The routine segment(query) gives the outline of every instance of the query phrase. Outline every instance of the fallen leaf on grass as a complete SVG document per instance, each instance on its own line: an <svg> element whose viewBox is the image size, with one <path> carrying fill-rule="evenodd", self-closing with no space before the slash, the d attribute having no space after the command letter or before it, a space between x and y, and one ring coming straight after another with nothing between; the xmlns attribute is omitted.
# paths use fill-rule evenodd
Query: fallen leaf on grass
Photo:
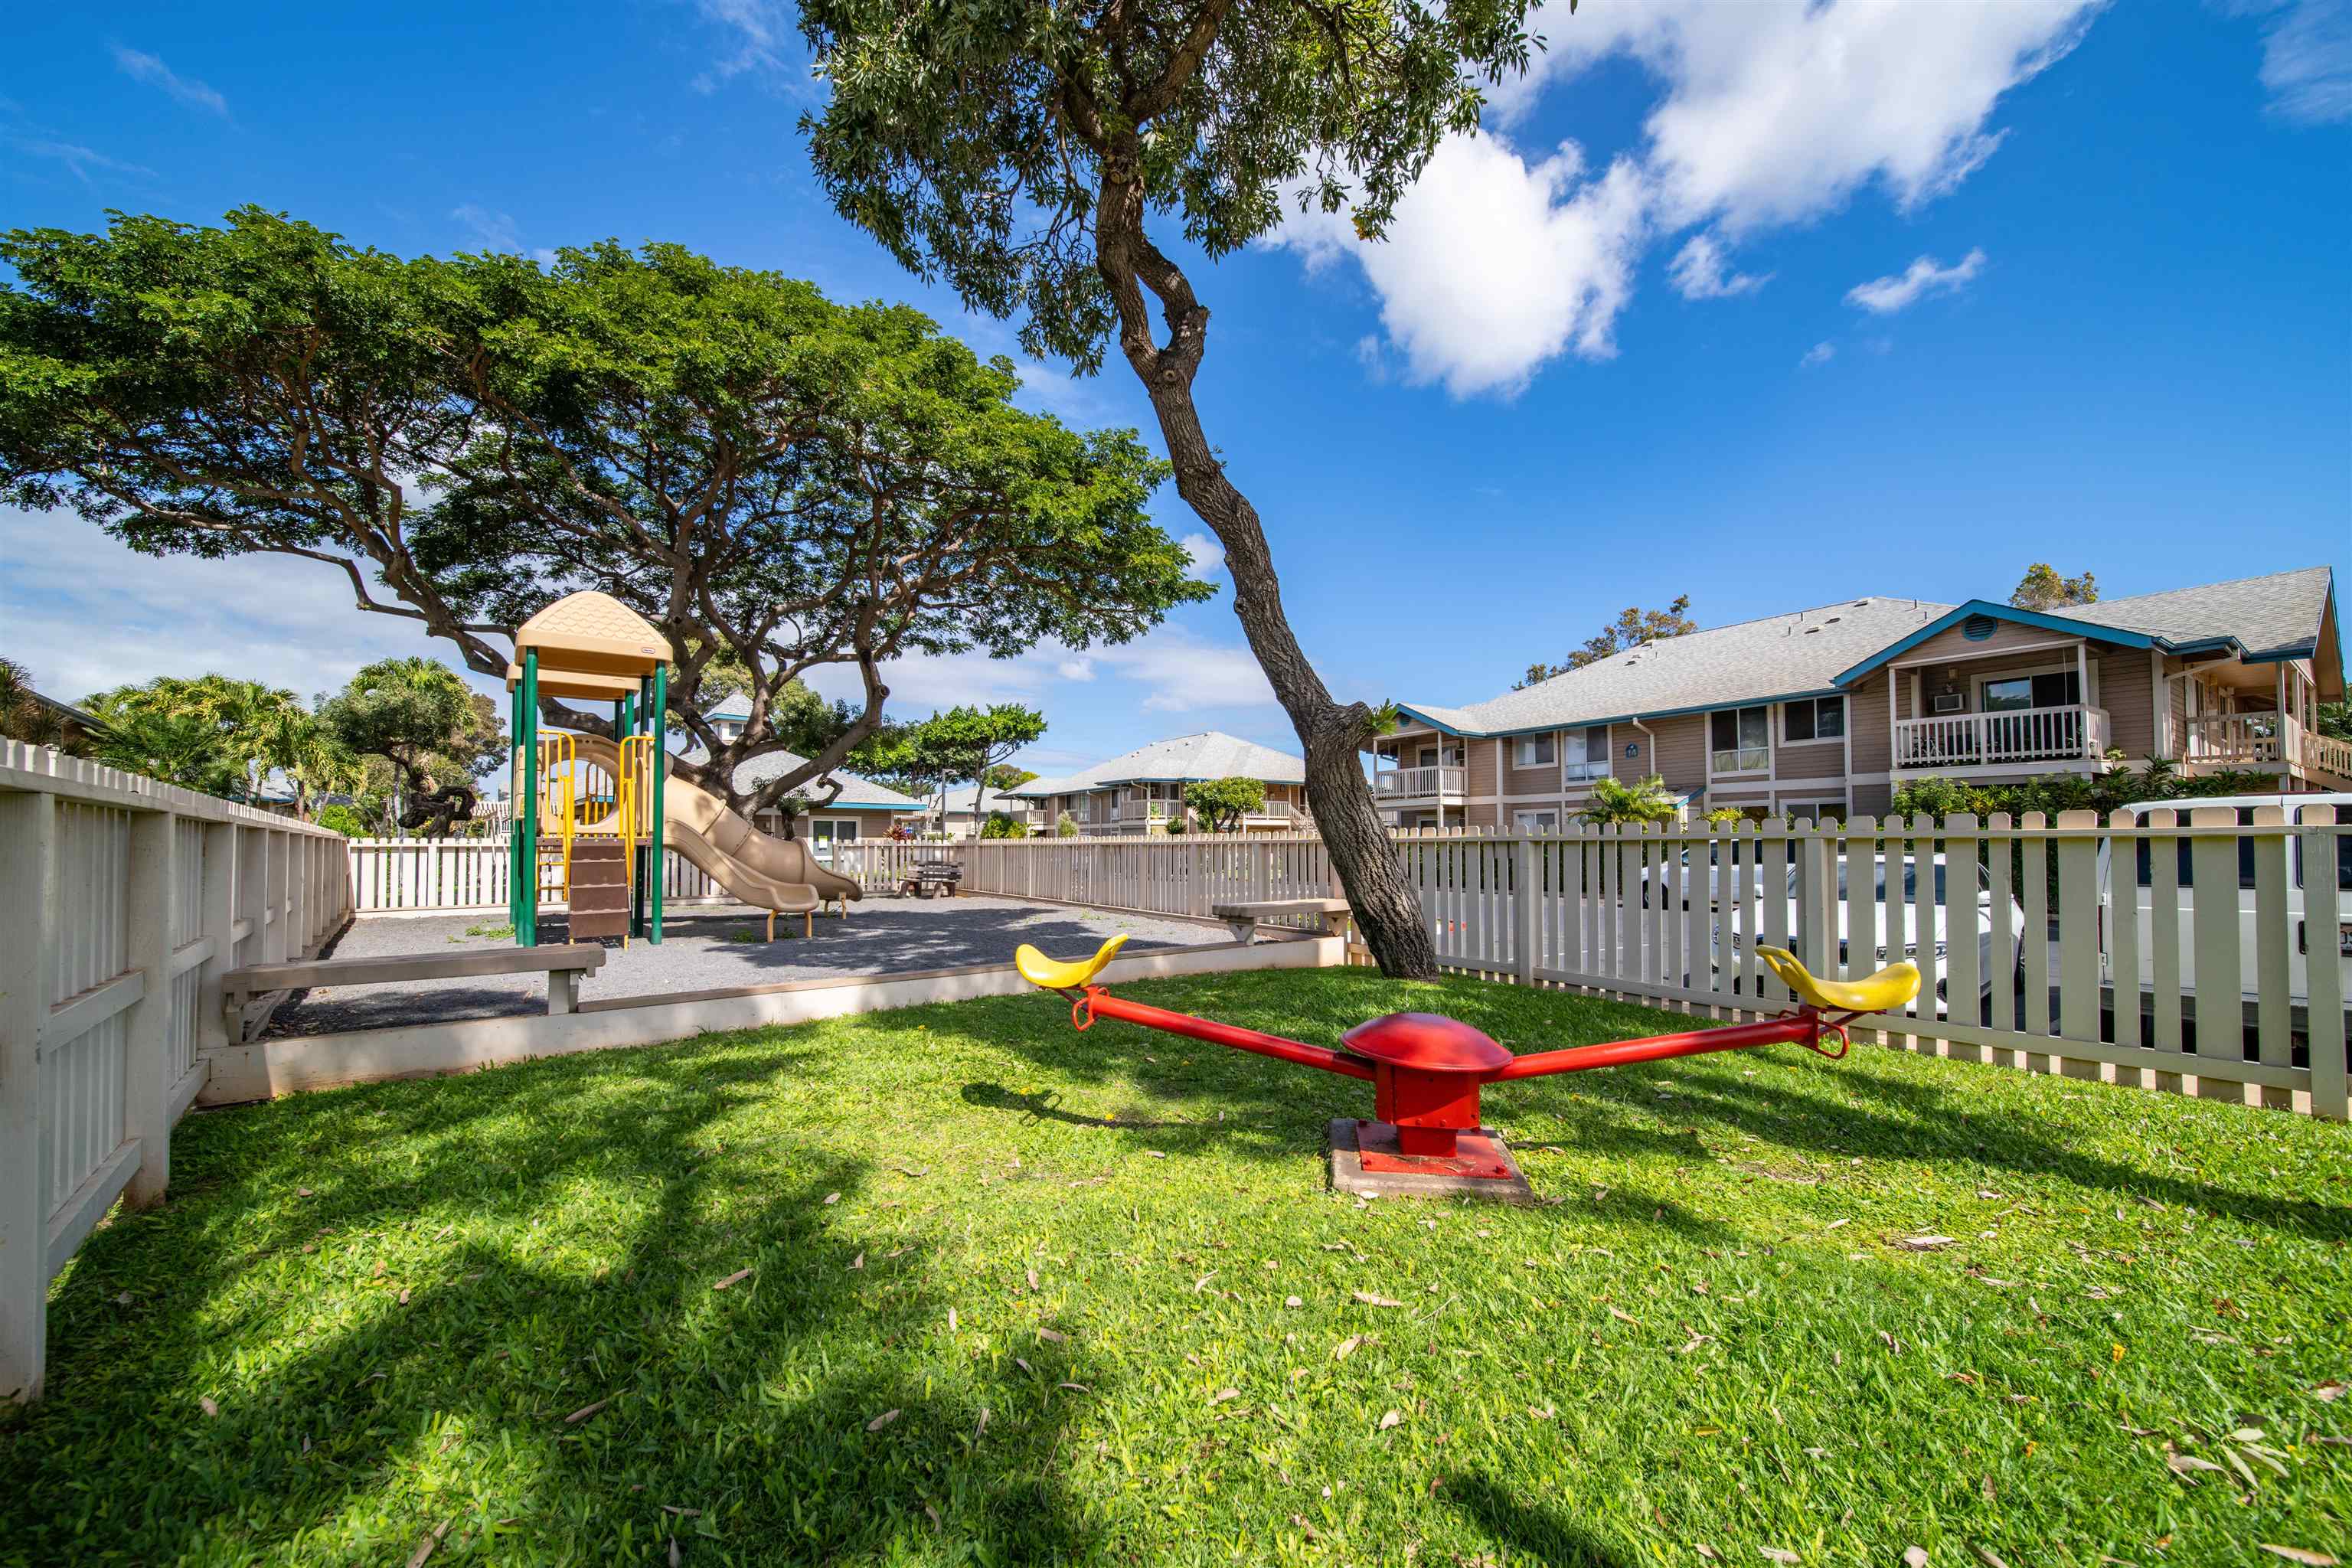
<svg viewBox="0 0 2352 1568"><path fill-rule="evenodd" d="M1782 1549L1759 1545L1759 1550L1761 1555L1773 1562L1786 1564L1802 1562L1799 1553Z"/></svg>
<svg viewBox="0 0 2352 1568"><path fill-rule="evenodd" d="M1939 1235L1924 1235L1916 1237L1900 1238L1895 1245L1912 1250L1929 1250L1956 1244L1955 1238Z"/></svg>
<svg viewBox="0 0 2352 1568"><path fill-rule="evenodd" d="M1039 1289L1038 1276L1034 1268L1025 1269L1025 1278L1027 1285L1030 1290L1034 1291Z"/></svg>
<svg viewBox="0 0 2352 1568"><path fill-rule="evenodd" d="M1063 1381L1056 1385L1060 1388L1083 1393L1091 1393L1091 1386L1074 1382Z"/></svg>
<svg viewBox="0 0 2352 1568"><path fill-rule="evenodd" d="M1612 1305L1606 1310L1612 1318L1639 1327L1639 1320L1623 1311Z"/></svg>
<svg viewBox="0 0 2352 1568"><path fill-rule="evenodd" d="M668 1538L667 1558L668 1568L681 1568L682 1557L677 1540L674 1536Z"/></svg>
<svg viewBox="0 0 2352 1568"><path fill-rule="evenodd" d="M956 1310L951 1307L948 1312L948 1327L951 1332L956 1331L958 1327L958 1315Z"/></svg>
<svg viewBox="0 0 2352 1568"><path fill-rule="evenodd" d="M748 1278L755 1271L751 1268L746 1268L714 1283L712 1287L713 1290L724 1290Z"/></svg>
<svg viewBox="0 0 2352 1568"><path fill-rule="evenodd" d="M1150 1157L1163 1160L1169 1157L1164 1152L1154 1150L1148 1150L1144 1152Z"/></svg>
<svg viewBox="0 0 2352 1568"><path fill-rule="evenodd" d="M207 1417L216 1417L219 1413L219 1405L208 1395L200 1395L198 1402L200 1408Z"/></svg>
<svg viewBox="0 0 2352 1568"><path fill-rule="evenodd" d="M1402 1301L1363 1290L1357 1290L1352 1293L1354 1300L1360 1303L1376 1308L1396 1308L1404 1305Z"/></svg>
<svg viewBox="0 0 2352 1568"><path fill-rule="evenodd" d="M991 1413L988 1407L982 1406L971 1441L976 1444L984 1433L989 1423Z"/></svg>
<svg viewBox="0 0 2352 1568"><path fill-rule="evenodd" d="M421 1568L431 1555L453 1522L454 1519L445 1521L437 1527L425 1535L407 1562L406 1568Z"/></svg>
<svg viewBox="0 0 2352 1568"><path fill-rule="evenodd" d="M1037 1331L1038 1337L1044 1341L1057 1343L1067 1342L1068 1335L1056 1330L1041 1326Z"/></svg>
<svg viewBox="0 0 2352 1568"><path fill-rule="evenodd" d="M1296 1309L1302 1308L1304 1304L1303 1299L1296 1295L1286 1297L1285 1303L1286 1308Z"/></svg>
<svg viewBox="0 0 2352 1568"><path fill-rule="evenodd" d="M1351 1336L1339 1342L1333 1353L1334 1361L1344 1360L1358 1349L1361 1342L1361 1336Z"/></svg>
<svg viewBox="0 0 2352 1568"><path fill-rule="evenodd" d="M832 1205L837 1204L842 1194L836 1191L828 1194L823 1200L823 1205Z"/></svg>
<svg viewBox="0 0 2352 1568"><path fill-rule="evenodd" d="M1701 1557L1708 1561L1721 1561L1721 1554L1710 1544L1701 1542L1695 1545L1695 1549Z"/></svg>
<svg viewBox="0 0 2352 1568"><path fill-rule="evenodd" d="M1219 1391L1211 1398L1210 1403L1213 1405L1224 1403L1239 1397L1239 1389L1229 1387Z"/></svg>
<svg viewBox="0 0 2352 1568"><path fill-rule="evenodd" d="M1549 1420L1556 1417L1556 1410L1550 1406L1538 1407L1532 1405L1528 1407L1528 1414L1535 1418Z"/></svg>
<svg viewBox="0 0 2352 1568"><path fill-rule="evenodd" d="M2311 1568L2334 1568L2339 1559L2324 1552L2273 1543L2258 1542L2260 1549L2296 1563L2307 1565Z"/></svg>
<svg viewBox="0 0 2352 1568"><path fill-rule="evenodd" d="M1985 1546L1972 1544L1971 1550L1979 1560L1988 1568L2009 1568L2003 1559Z"/></svg>
<svg viewBox="0 0 2352 1568"><path fill-rule="evenodd" d="M611 1403L611 1395L574 1411L563 1418L565 1425L575 1425L596 1414Z"/></svg>
<svg viewBox="0 0 2352 1568"><path fill-rule="evenodd" d="M433 1238L436 1242L446 1237L454 1231L454 1224L444 1226Z"/></svg>
<svg viewBox="0 0 2352 1568"><path fill-rule="evenodd" d="M411 1293L409 1288L404 1288L400 1290L397 1300L397 1304L404 1306L410 1303Z"/></svg>
<svg viewBox="0 0 2352 1568"><path fill-rule="evenodd" d="M1395 1409L1390 1409L1383 1414L1378 1425L1378 1429L1385 1431L1401 1424L1402 1417L1401 1412Z"/></svg>
<svg viewBox="0 0 2352 1568"><path fill-rule="evenodd" d="M2224 1466L2192 1456L2175 1453L2167 1456L2167 1465L2176 1475L2185 1477L2197 1472L2222 1472Z"/></svg>
<svg viewBox="0 0 2352 1568"><path fill-rule="evenodd" d="M2324 1402L2333 1402L2340 1398L2347 1391L2347 1384L2341 1381L2332 1379L2322 1383L2309 1391L2313 1396Z"/></svg>
<svg viewBox="0 0 2352 1568"><path fill-rule="evenodd" d="M852 1271L861 1271L865 1268L866 1259L866 1254L861 1251L855 1258L848 1267Z"/></svg>
<svg viewBox="0 0 2352 1568"><path fill-rule="evenodd" d="M885 1412L869 1421L865 1428L870 1433L878 1431L894 1422L902 1414L899 1409L895 1408Z"/></svg>
<svg viewBox="0 0 2352 1568"><path fill-rule="evenodd" d="M1902 1560L1906 1568L1926 1568L1929 1562L1928 1553L1922 1548L1915 1544L1906 1546L1902 1555Z"/></svg>

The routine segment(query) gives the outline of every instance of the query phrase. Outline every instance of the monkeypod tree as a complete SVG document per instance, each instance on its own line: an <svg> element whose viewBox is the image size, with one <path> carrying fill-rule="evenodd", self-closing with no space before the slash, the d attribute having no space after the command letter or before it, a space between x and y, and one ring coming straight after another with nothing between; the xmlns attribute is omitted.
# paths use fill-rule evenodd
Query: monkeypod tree
<svg viewBox="0 0 2352 1568"><path fill-rule="evenodd" d="M1202 781L1186 785L1183 802L1209 831L1221 833L1239 831L1244 817L1264 808L1265 795L1264 782L1254 778L1235 776Z"/></svg>
<svg viewBox="0 0 2352 1568"><path fill-rule="evenodd" d="M967 781L984 785L1004 766L1009 754L1041 739L1048 727L1041 712L1019 704L1002 702L983 709L960 705L920 721L892 726L867 743L857 758L868 770L918 798L931 799L943 814L948 787Z"/></svg>
<svg viewBox="0 0 2352 1568"><path fill-rule="evenodd" d="M404 261L268 212L244 209L217 229L119 216L104 235L14 230L0 244L16 281L0 287L0 499L39 509L70 506L138 549L159 554L289 553L341 574L362 611L408 617L455 646L470 670L503 679L520 621L570 590L593 586L644 614L679 651L669 720L701 743L681 772L745 810L771 805L837 766L882 720L885 664L910 654L1015 654L1041 642L1127 641L1210 587L1187 578L1188 557L1145 511L1166 470L1130 432L1077 432L1015 407L1010 362L982 359L904 307L835 305L806 282L719 266L673 246L566 250L551 268L506 255ZM807 675L837 665L855 670L863 698L798 765L739 792L740 764L787 746L777 724ZM751 719L723 742L705 719L704 670L738 684ZM552 722L607 733L610 717L549 701Z"/></svg>
<svg viewBox="0 0 2352 1568"><path fill-rule="evenodd" d="M1526 68L1528 0L1475 0L1435 7L1379 0L1327 5L1317 0L976 1L958 6L910 6L898 0L803 0L803 25L831 90L824 109L803 120L816 169L839 210L922 276L943 275L972 307L1018 319L1024 348L1093 370L1112 341L1150 396L1181 496L1223 542L1243 630L1304 745L1311 805L1367 942L1386 974L1434 976L1435 946L1363 778L1359 752L1377 723L1370 707L1335 701L1290 629L1261 520L1215 454L1194 405L1211 317L1183 264L1160 242L1171 232L1213 260L1277 226L1286 196L1351 214L1358 234L1376 238L1444 136L1476 129L1485 81Z"/></svg>
<svg viewBox="0 0 2352 1568"><path fill-rule="evenodd" d="M340 745L355 755L383 759L394 772L394 818L402 828L435 837L447 835L458 821L470 820L479 799L474 778L508 756L508 737L495 700L470 689L455 671L430 658L409 657L380 660L361 668L339 695L321 705L318 720Z"/></svg>

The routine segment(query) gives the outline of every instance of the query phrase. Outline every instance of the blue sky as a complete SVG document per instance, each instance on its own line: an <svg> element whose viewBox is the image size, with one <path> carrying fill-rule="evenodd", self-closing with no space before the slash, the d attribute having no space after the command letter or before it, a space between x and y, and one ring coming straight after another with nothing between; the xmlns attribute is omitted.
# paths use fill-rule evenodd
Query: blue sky
<svg viewBox="0 0 2352 1568"><path fill-rule="evenodd" d="M1381 248L1313 219L1195 275L1214 318L1199 395L1207 428L1265 520L1299 637L1340 695L1453 703L1493 696L1533 659L1559 658L1621 606L1687 594L1702 624L1720 624L1859 593L2001 598L2031 560L2095 574L2110 596L2352 557L2352 3L2094 5L2062 0L1862 5L1596 1L1538 21L1550 45L1536 75L1497 95L1483 137L1444 148ZM0 220L94 228L112 207L201 221L256 202L404 254L660 237L733 263L809 277L837 297L913 300L984 351L1013 353L1013 333L908 275L831 213L810 177L793 122L815 100L790 8L754 0L646 0L612 6L122 6L20 10L0 75ZM117 680L218 668L314 691L420 639L401 624L355 615L330 573L300 562L214 564L137 559L73 518L0 513L0 647L67 697ZM1043 706L1053 727L1030 765L1055 772L1169 734L1212 727L1292 747L1222 595L1129 649L926 662L893 672L897 708L1012 698ZM1084 381L1032 364L1024 401L1076 423L1151 426L1123 368ZM1202 532L1171 489L1158 509L1171 533Z"/></svg>

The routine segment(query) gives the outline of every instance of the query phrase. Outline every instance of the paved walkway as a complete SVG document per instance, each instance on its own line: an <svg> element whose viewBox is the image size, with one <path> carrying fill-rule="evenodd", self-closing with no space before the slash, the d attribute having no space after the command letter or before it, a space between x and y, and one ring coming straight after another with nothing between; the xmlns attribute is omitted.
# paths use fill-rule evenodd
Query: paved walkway
<svg viewBox="0 0 2352 1568"><path fill-rule="evenodd" d="M778 916L776 941L764 941L765 912L738 906L698 906L666 916L664 943L610 944L604 967L583 980L583 1001L1010 963L1013 948L1025 941L1062 958L1087 954L1114 934L1128 933L1130 950L1208 945L1231 940L1222 927L985 897L925 900L872 897L852 904L848 919L818 917L814 940L802 937L800 916ZM278 1008L270 1034L311 1035L359 1028L535 1014L544 1010L545 975L524 975L316 988ZM504 927L502 913L444 916L362 915L335 945L331 956L352 957L430 952L510 944L511 937L480 934ZM541 941L566 941L561 916L542 917Z"/></svg>

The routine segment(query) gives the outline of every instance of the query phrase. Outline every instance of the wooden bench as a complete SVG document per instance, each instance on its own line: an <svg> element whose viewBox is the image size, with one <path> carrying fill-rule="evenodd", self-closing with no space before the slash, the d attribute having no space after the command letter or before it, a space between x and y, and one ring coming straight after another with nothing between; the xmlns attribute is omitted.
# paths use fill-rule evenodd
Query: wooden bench
<svg viewBox="0 0 2352 1568"><path fill-rule="evenodd" d="M950 861L928 861L916 864L900 884L901 895L911 898L951 897L958 891L963 868L960 863Z"/></svg>
<svg viewBox="0 0 2352 1568"><path fill-rule="evenodd" d="M1254 941L1260 922L1288 916L1311 915L1318 917L1321 935L1344 935L1350 905L1343 899L1297 899L1221 904L1212 906L1212 916L1226 923L1238 942L1248 943Z"/></svg>
<svg viewBox="0 0 2352 1568"><path fill-rule="evenodd" d="M546 972L548 978L548 1014L560 1015L576 1011L581 976L602 967L607 952L600 944L586 942L447 952L320 959L250 965L229 972L223 979L224 1006L232 1040L249 1044L266 1026L271 1014L291 991L312 987L446 979Z"/></svg>

